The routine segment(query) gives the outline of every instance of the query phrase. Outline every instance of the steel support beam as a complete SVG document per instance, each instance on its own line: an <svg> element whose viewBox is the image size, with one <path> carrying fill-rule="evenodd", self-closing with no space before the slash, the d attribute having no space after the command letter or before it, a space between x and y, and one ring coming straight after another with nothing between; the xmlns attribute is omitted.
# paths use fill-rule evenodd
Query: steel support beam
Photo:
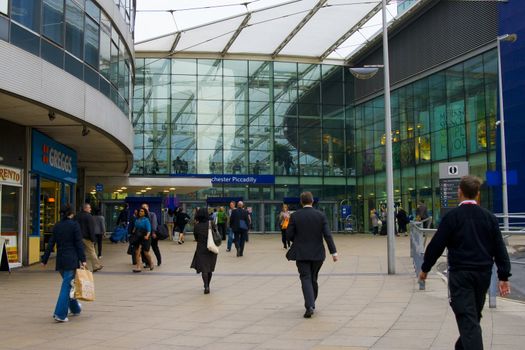
<svg viewBox="0 0 525 350"><path fill-rule="evenodd" d="M251 17L251 13L247 13L241 24L238 27L224 48L221 52L221 57L224 57L237 38L240 34L242 30L246 27Z"/></svg>
<svg viewBox="0 0 525 350"><path fill-rule="evenodd" d="M328 0L320 0L308 13L301 21L278 46L271 56L272 56L273 60L279 53L293 38L306 24L317 12L319 10L325 5Z"/></svg>

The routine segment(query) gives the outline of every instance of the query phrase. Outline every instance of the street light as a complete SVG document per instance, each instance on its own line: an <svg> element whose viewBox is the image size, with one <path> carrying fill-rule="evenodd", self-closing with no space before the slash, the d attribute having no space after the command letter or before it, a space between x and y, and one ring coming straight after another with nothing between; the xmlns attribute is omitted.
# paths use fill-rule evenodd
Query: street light
<svg viewBox="0 0 525 350"><path fill-rule="evenodd" d="M367 79L373 77L377 72L380 67L384 68L384 86L385 120L385 131L386 139L385 143L386 169L386 184L387 206L387 244L388 266L388 274L395 274L395 241L394 218L394 195L393 176L392 141L391 110L389 66L387 12L387 0L382 0L382 19L383 41L383 66L366 66L362 68L350 68L350 72L356 77L360 79Z"/></svg>
<svg viewBox="0 0 525 350"><path fill-rule="evenodd" d="M502 87L502 75L501 62L500 43L501 41L514 42L518 39L516 34L505 34L497 37L498 70L499 105L500 111L499 125L500 129L501 166L502 178L502 201L504 224L504 230L509 231L509 219L507 183L507 173L505 136L504 117L503 92Z"/></svg>

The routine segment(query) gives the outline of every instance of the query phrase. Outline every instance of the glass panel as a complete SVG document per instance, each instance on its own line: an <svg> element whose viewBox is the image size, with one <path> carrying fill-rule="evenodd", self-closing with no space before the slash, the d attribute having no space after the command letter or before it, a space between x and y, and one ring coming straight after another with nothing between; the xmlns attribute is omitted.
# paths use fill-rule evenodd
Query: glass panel
<svg viewBox="0 0 525 350"><path fill-rule="evenodd" d="M169 98L170 94L170 75L148 75L145 81L145 96L149 99L154 99L161 98L165 99Z"/></svg>
<svg viewBox="0 0 525 350"><path fill-rule="evenodd" d="M9 20L6 18L2 16L0 16L0 39L4 40L5 41L9 41Z"/></svg>
<svg viewBox="0 0 525 350"><path fill-rule="evenodd" d="M247 78L243 77L225 77L223 85L224 85L224 92L223 99L228 100L248 100L247 90L248 90Z"/></svg>
<svg viewBox="0 0 525 350"><path fill-rule="evenodd" d="M2 13L6 15L8 15L8 0L0 0L0 13Z"/></svg>
<svg viewBox="0 0 525 350"><path fill-rule="evenodd" d="M197 88L197 80L196 76L186 75L171 75L171 97L175 99L192 99L196 98Z"/></svg>
<svg viewBox="0 0 525 350"><path fill-rule="evenodd" d="M100 14L101 12L98 6L91 0L86 0L85 9L86 13L90 16L98 23L100 20Z"/></svg>
<svg viewBox="0 0 525 350"><path fill-rule="evenodd" d="M109 34L101 29L100 34L100 58L99 65L100 73L109 80L110 78L111 53L111 40Z"/></svg>
<svg viewBox="0 0 525 350"><path fill-rule="evenodd" d="M217 150L222 149L223 143L222 133L218 130L221 130L215 125L210 125L198 123L197 127L197 147L200 151L200 149L213 149ZM198 162L201 162L200 158Z"/></svg>
<svg viewBox="0 0 525 350"><path fill-rule="evenodd" d="M197 124L222 124L222 101L204 101L198 100L198 113L197 118L198 116Z"/></svg>
<svg viewBox="0 0 525 350"><path fill-rule="evenodd" d="M196 171L196 157L197 153L196 153L195 149L171 149L171 159L173 159L172 164L172 169L173 173L184 174L194 174L201 173Z"/></svg>
<svg viewBox="0 0 525 350"><path fill-rule="evenodd" d="M246 77L248 72L248 62L243 60L224 60L223 63L223 70L224 76L229 76Z"/></svg>
<svg viewBox="0 0 525 350"><path fill-rule="evenodd" d="M176 123L172 124L171 147L174 148L187 149L196 147L196 125L189 124L183 123Z"/></svg>
<svg viewBox="0 0 525 350"><path fill-rule="evenodd" d="M119 69L118 62L119 53L118 46L117 47L113 41L111 44L111 49L110 70L110 81L116 86L118 86L118 73Z"/></svg>
<svg viewBox="0 0 525 350"><path fill-rule="evenodd" d="M31 32L18 25L11 21L11 38L10 36L11 43L33 54L38 56L40 53L40 40L39 36L35 35Z"/></svg>
<svg viewBox="0 0 525 350"><path fill-rule="evenodd" d="M171 60L172 66L172 74L192 75L196 75L197 71L197 63L196 59L173 59Z"/></svg>
<svg viewBox="0 0 525 350"><path fill-rule="evenodd" d="M98 24L91 19L87 17L85 19L85 47L84 45L85 52L85 62L89 64L96 69L98 69L99 59L99 28Z"/></svg>
<svg viewBox="0 0 525 350"><path fill-rule="evenodd" d="M1 196L1 204L2 212L0 220L1 225L0 230L0 234L2 237L7 239L6 244L8 259L9 263L19 262L20 258L20 253L19 249L20 245L19 238L20 228L19 221L20 215L20 193L21 189L18 187L4 185L0 186Z"/></svg>
<svg viewBox="0 0 525 350"><path fill-rule="evenodd" d="M64 51L60 48L59 48L52 44L47 42L44 38L41 41L41 57L60 68L63 69L64 65Z"/></svg>
<svg viewBox="0 0 525 350"><path fill-rule="evenodd" d="M43 16L42 31L44 35L48 38L61 45L63 45L64 33L64 0L43 0Z"/></svg>
<svg viewBox="0 0 525 350"><path fill-rule="evenodd" d="M28 28L40 34L40 10L41 2L33 0L11 0L11 18L15 21Z"/></svg>
<svg viewBox="0 0 525 350"><path fill-rule="evenodd" d="M84 15L82 10L77 6L73 0L67 0L66 5L66 37L65 48L71 53L77 57L81 59L83 58L84 20Z"/></svg>

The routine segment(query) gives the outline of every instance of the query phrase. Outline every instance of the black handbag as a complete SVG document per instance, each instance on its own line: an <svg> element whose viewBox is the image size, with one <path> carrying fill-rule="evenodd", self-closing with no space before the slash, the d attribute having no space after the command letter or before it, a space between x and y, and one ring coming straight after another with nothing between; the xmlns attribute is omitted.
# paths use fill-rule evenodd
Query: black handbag
<svg viewBox="0 0 525 350"><path fill-rule="evenodd" d="M216 225L215 225L210 222L209 223L209 229L211 229L212 234L215 245L218 247L220 246L222 242L222 238L220 234L217 229Z"/></svg>
<svg viewBox="0 0 525 350"><path fill-rule="evenodd" d="M286 256L287 260L291 261L295 261L297 257L297 252L293 243L292 245L288 250L286 254Z"/></svg>
<svg viewBox="0 0 525 350"><path fill-rule="evenodd" d="M162 224L164 225L159 225L157 229L156 235L158 240L164 240L168 238L169 237L168 228L166 224Z"/></svg>

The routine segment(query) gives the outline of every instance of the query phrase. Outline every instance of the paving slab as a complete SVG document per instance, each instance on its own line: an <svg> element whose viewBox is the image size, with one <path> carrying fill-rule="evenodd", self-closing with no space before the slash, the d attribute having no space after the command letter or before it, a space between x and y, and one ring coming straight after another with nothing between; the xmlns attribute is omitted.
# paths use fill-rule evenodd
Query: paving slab
<svg viewBox="0 0 525 350"><path fill-rule="evenodd" d="M164 263L151 271L134 274L125 244L103 243L103 270L95 274L97 300L93 303L83 302L83 313L64 324L55 323L51 317L60 285L61 278L54 270L54 260L45 269L38 265L17 269L10 274L0 272L0 349L175 349L179 350L190 349L313 349L317 350L410 349L451 350L458 334L454 316L448 305L446 284L437 273L430 273L424 292L419 290L409 252L409 237L396 237L396 275L388 275L386 237L366 235L335 235L339 253L339 262L325 261L319 277L320 291L314 316L310 319L303 319L304 310L300 284L295 264L285 259L279 235L252 235L245 249L245 257L238 258L222 246L211 285L211 294L204 296L201 277L189 268L195 247L190 234L183 246L167 240L160 243ZM522 349L525 342L523 326L525 319L525 304L498 297L496 309L485 308L482 321L485 349L498 350Z"/></svg>

